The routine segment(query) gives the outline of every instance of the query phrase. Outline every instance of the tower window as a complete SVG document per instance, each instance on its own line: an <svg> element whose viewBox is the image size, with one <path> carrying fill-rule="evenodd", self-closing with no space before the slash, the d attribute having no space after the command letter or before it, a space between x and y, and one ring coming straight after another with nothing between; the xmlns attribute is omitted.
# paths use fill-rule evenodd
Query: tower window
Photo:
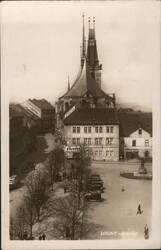
<svg viewBox="0 0 161 250"><path fill-rule="evenodd" d="M106 127L106 132L109 133L110 131L109 126Z"/></svg>

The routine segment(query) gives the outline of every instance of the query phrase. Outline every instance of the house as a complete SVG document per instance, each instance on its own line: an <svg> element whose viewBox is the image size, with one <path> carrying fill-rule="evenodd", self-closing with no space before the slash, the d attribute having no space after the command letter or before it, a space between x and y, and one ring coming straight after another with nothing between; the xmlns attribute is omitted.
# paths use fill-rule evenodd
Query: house
<svg viewBox="0 0 161 250"><path fill-rule="evenodd" d="M65 118L63 122L64 124L64 139L69 147L78 146L81 144L85 144L88 148L90 153L93 160L117 161L119 160L119 122L116 113L114 109L99 108L91 108L81 107L72 112L69 116Z"/></svg>
<svg viewBox="0 0 161 250"><path fill-rule="evenodd" d="M40 119L38 120L37 118L39 124L39 128L41 132L47 132L54 128L55 124L55 110L53 106L48 102L44 99L29 99L22 104L22 105L26 110L27 111L31 113L38 118Z"/></svg>
<svg viewBox="0 0 161 250"><path fill-rule="evenodd" d="M24 158L30 152L34 149L35 143L35 138L33 134L23 125L23 115L19 112L12 108L12 105L10 105L9 114L9 140L10 160L10 174L11 174L15 173L19 165Z"/></svg>
<svg viewBox="0 0 161 250"><path fill-rule="evenodd" d="M119 119L120 123L120 140L122 144L120 151L120 155L125 159L130 159L134 158L143 157L148 158L146 159L152 158L152 113L136 112L132 111L134 112L118 112Z"/></svg>

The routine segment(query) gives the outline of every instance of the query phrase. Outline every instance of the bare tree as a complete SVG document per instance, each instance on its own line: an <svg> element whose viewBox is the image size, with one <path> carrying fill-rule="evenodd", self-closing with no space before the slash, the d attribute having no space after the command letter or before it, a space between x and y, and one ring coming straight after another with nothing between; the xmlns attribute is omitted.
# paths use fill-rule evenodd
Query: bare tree
<svg viewBox="0 0 161 250"><path fill-rule="evenodd" d="M10 239L13 240L17 239L22 240L24 239L24 233L26 228L25 213L24 208L18 208L15 216L10 218Z"/></svg>
<svg viewBox="0 0 161 250"><path fill-rule="evenodd" d="M83 223L83 221L84 217L83 217L88 209L88 206L84 201L83 197L81 197L81 201L78 208L78 196L75 191L70 193L70 194L65 197L56 199L52 204L51 203L52 209L49 210L52 211L53 215L56 219L53 225L53 227L54 235L58 237L58 239L61 235L64 239L72 239L70 240L80 239L82 234L83 228L82 229Z"/></svg>
<svg viewBox="0 0 161 250"><path fill-rule="evenodd" d="M55 147L53 151L50 152L47 163L47 169L48 169L51 181L52 191L53 189L53 183L59 180L59 176L60 170L61 172L64 165L65 159L64 151L61 147L57 146L58 147Z"/></svg>
<svg viewBox="0 0 161 250"><path fill-rule="evenodd" d="M91 171L90 169L91 161L90 154L90 150L84 145L80 145L80 150L77 158L76 159L76 173L78 185L78 206L80 203L80 199L82 191L83 192L85 193L86 191L86 186L88 177Z"/></svg>
<svg viewBox="0 0 161 250"><path fill-rule="evenodd" d="M42 207L46 201L48 197L47 194L47 172L42 168L37 168L37 169L29 173L25 180L25 184L27 188L27 196L26 194L25 200L28 206L32 206L35 208L37 216L38 221L39 221L40 215L40 211Z"/></svg>

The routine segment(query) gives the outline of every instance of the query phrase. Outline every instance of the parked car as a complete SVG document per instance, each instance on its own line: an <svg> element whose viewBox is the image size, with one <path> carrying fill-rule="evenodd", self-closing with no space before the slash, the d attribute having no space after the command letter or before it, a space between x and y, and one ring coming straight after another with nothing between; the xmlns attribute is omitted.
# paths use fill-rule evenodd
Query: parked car
<svg viewBox="0 0 161 250"><path fill-rule="evenodd" d="M103 182L100 177L100 175L94 174L90 176L87 181L87 191L99 191L99 192L103 193L105 188L104 189Z"/></svg>
<svg viewBox="0 0 161 250"><path fill-rule="evenodd" d="M10 190L12 190L18 187L19 183L19 179L17 175L12 175L11 177L10 175L9 184Z"/></svg>
<svg viewBox="0 0 161 250"><path fill-rule="evenodd" d="M88 201L101 201L102 200L101 196L101 192L97 191L92 191L88 193L85 195L85 200Z"/></svg>
<svg viewBox="0 0 161 250"><path fill-rule="evenodd" d="M94 174L90 176L89 179L90 180L99 180L97 181L101 180L100 175L98 175Z"/></svg>

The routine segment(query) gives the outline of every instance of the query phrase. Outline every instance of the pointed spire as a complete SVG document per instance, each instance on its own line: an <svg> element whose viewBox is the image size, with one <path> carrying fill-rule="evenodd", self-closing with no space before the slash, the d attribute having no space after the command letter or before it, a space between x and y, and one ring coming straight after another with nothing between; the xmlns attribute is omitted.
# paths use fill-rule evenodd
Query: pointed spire
<svg viewBox="0 0 161 250"><path fill-rule="evenodd" d="M68 92L70 90L70 86L69 75L68 76Z"/></svg>
<svg viewBox="0 0 161 250"><path fill-rule="evenodd" d="M89 28L90 30L90 17L88 17L88 22Z"/></svg>
<svg viewBox="0 0 161 250"><path fill-rule="evenodd" d="M85 47L85 34L84 21L84 12L82 16L83 18L83 31L82 44L83 48L82 49L83 56L85 57L86 50L85 52L86 48Z"/></svg>
<svg viewBox="0 0 161 250"><path fill-rule="evenodd" d="M93 17L93 29L95 29L95 17Z"/></svg>
<svg viewBox="0 0 161 250"><path fill-rule="evenodd" d="M81 57L81 67L83 68L84 61L86 56L86 47L85 34L84 19L84 13L82 14L83 22L83 27L82 38L82 42Z"/></svg>

